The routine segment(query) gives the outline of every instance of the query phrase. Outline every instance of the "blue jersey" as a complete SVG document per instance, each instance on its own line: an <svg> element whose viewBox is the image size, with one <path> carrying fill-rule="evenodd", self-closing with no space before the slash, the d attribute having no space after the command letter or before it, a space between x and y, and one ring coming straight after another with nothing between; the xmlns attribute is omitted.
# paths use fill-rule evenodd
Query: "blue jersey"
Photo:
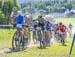
<svg viewBox="0 0 75 57"><path fill-rule="evenodd" d="M49 21L48 20L45 26L45 30L49 30L51 25Z"/></svg>
<svg viewBox="0 0 75 57"><path fill-rule="evenodd" d="M24 17L20 15L16 17L16 24L23 24L24 20Z"/></svg>

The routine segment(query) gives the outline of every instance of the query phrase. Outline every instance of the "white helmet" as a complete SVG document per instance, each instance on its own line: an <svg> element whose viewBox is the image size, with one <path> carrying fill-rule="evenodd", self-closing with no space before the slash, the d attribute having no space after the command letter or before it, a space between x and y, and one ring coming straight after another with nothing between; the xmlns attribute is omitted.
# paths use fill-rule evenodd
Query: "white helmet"
<svg viewBox="0 0 75 57"><path fill-rule="evenodd" d="M18 11L18 15L23 15L22 11Z"/></svg>
<svg viewBox="0 0 75 57"><path fill-rule="evenodd" d="M55 20L53 16L49 15L46 15L45 18L46 19L51 22Z"/></svg>

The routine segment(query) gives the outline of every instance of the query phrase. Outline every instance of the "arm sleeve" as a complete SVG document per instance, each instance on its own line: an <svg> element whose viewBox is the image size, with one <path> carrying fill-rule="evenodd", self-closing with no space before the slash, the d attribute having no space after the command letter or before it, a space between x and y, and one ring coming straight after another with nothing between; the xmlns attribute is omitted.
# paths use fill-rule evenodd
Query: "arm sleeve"
<svg viewBox="0 0 75 57"><path fill-rule="evenodd" d="M13 17L14 13L12 12L10 16L12 19Z"/></svg>
<svg viewBox="0 0 75 57"><path fill-rule="evenodd" d="M23 17L23 22L25 25L26 21L26 18Z"/></svg>

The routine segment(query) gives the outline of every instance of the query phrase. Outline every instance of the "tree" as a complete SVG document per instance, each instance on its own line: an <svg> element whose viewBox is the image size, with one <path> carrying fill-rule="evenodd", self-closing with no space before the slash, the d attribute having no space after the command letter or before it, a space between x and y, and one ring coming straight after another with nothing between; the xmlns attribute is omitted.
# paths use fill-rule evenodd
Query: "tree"
<svg viewBox="0 0 75 57"><path fill-rule="evenodd" d="M8 20L6 20L8 24L9 20L9 17L11 12L10 3L8 2L4 2L4 4L2 10Z"/></svg>
<svg viewBox="0 0 75 57"><path fill-rule="evenodd" d="M2 11L6 17L6 20L9 25L9 22L10 22L9 19L11 13L14 6L16 6L19 9L18 5L17 4L15 4L17 2L14 0L14 2L11 1L9 0L9 1L4 2L3 6L2 6ZM14 2L15 2L15 3Z"/></svg>
<svg viewBox="0 0 75 57"><path fill-rule="evenodd" d="M0 8L2 8L2 1L0 1Z"/></svg>
<svg viewBox="0 0 75 57"><path fill-rule="evenodd" d="M7 22L5 18L5 16L1 10L0 11L0 24L7 24Z"/></svg>
<svg viewBox="0 0 75 57"><path fill-rule="evenodd" d="M67 9L69 9L69 12L73 7L71 2L67 3L68 4L64 7Z"/></svg>

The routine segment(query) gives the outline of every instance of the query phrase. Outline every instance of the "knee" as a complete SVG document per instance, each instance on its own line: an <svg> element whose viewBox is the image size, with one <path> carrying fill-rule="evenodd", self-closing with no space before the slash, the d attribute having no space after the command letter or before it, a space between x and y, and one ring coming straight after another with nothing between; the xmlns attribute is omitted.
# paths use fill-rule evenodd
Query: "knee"
<svg viewBox="0 0 75 57"><path fill-rule="evenodd" d="M22 30L21 34L24 35L24 32Z"/></svg>

